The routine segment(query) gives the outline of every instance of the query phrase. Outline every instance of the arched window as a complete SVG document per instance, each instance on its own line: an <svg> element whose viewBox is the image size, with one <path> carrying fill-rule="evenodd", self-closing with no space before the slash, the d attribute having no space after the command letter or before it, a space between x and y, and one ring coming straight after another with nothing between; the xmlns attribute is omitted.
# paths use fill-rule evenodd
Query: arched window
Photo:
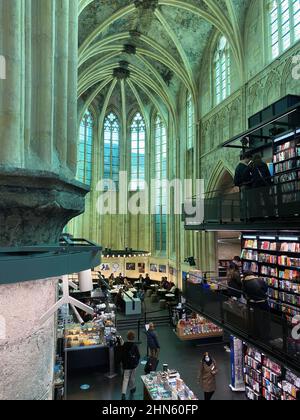
<svg viewBox="0 0 300 420"><path fill-rule="evenodd" d="M230 95L231 91L231 66L230 51L229 44L226 38L222 36L219 41L215 55L214 61L215 75L215 89L216 99L217 105L224 100Z"/></svg>
<svg viewBox="0 0 300 420"><path fill-rule="evenodd" d="M187 149L189 150L193 148L194 146L195 123L195 116L193 100L191 94L189 94L187 100Z"/></svg>
<svg viewBox="0 0 300 420"><path fill-rule="evenodd" d="M111 113L105 118L104 125L104 178L114 181L118 187L120 165L120 126L118 118L115 113Z"/></svg>
<svg viewBox="0 0 300 420"><path fill-rule="evenodd" d="M271 55L272 59L275 59L279 56L293 44L300 39L300 0L272 0L269 4L269 28Z"/></svg>
<svg viewBox="0 0 300 420"><path fill-rule="evenodd" d="M77 158L77 178L79 181L88 185L91 185L92 177L92 159L93 137L93 128L94 124L92 115L88 110L84 116L82 120L80 125L79 140Z"/></svg>
<svg viewBox="0 0 300 420"><path fill-rule="evenodd" d="M156 207L155 224L155 247L157 251L166 252L167 248L167 189L161 184L156 186L155 203ZM167 180L168 175L167 166L167 135L166 128L160 116L158 115L155 122L155 166L154 168L157 182Z"/></svg>
<svg viewBox="0 0 300 420"><path fill-rule="evenodd" d="M145 151L146 129L144 119L140 113L137 113L134 118L131 127L131 190L133 191L140 190L144 189L145 173Z"/></svg>

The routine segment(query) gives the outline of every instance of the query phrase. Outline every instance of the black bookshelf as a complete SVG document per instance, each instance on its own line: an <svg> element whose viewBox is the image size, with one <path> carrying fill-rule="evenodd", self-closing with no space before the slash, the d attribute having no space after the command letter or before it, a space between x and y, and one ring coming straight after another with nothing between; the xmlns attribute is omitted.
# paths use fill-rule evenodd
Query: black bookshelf
<svg viewBox="0 0 300 420"><path fill-rule="evenodd" d="M272 310L285 314L288 321L292 323L294 317L300 314L300 232L285 234L266 235L262 233L257 232L253 235L247 234L242 234L242 253L241 255L244 271L251 271L264 278L268 286L269 305Z"/></svg>
<svg viewBox="0 0 300 420"><path fill-rule="evenodd" d="M300 378L283 366L276 363L270 358L248 344L244 344L244 369L246 389L246 395L249 400L265 400L269 401L288 400L293 400L295 401L300 399Z"/></svg>

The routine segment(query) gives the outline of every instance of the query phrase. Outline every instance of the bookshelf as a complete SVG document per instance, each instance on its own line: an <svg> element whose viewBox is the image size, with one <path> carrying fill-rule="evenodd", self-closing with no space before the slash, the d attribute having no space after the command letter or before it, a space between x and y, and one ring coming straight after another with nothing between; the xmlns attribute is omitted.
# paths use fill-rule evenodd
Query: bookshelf
<svg viewBox="0 0 300 420"><path fill-rule="evenodd" d="M269 401L286 400L300 400L300 378L295 375L294 373L275 362L265 355L254 348L244 343L244 368L246 388L246 395L249 400L265 400Z"/></svg>
<svg viewBox="0 0 300 420"><path fill-rule="evenodd" d="M297 208L294 204L300 201L300 131L298 130L284 135L275 139L273 148L274 178L274 183L275 195L277 198L278 215L292 215L297 213Z"/></svg>
<svg viewBox="0 0 300 420"><path fill-rule="evenodd" d="M300 314L300 231L299 233L284 235L266 235L258 233L251 235L244 234L242 237L242 253L243 271L251 271L264 278L268 286L269 307L274 310L285 314L289 322L292 322L293 317Z"/></svg>

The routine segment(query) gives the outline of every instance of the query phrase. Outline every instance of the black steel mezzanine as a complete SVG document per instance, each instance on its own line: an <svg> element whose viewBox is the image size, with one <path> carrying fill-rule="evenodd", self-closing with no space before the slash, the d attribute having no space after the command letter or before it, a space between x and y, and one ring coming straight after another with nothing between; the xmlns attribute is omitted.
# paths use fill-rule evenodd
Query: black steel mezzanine
<svg viewBox="0 0 300 420"><path fill-rule="evenodd" d="M94 243L83 239L74 239L66 235L61 238L59 246L37 246L15 247L0 248L0 285L7 284L44 279L61 276L67 274L84 271L99 265L101 261L101 247Z"/></svg>
<svg viewBox="0 0 300 420"><path fill-rule="evenodd" d="M230 297L231 293L229 288L222 283L215 282L219 290L214 291L205 287L201 284L195 284L187 282L184 287L184 296L187 301L187 306L194 311L202 315L233 335L252 345L271 357L287 368L292 370L299 375L300 371L300 341L295 340L292 335L293 326L287 322L284 313L281 317L270 311L265 311L258 308L253 309L248 305L234 299Z"/></svg>

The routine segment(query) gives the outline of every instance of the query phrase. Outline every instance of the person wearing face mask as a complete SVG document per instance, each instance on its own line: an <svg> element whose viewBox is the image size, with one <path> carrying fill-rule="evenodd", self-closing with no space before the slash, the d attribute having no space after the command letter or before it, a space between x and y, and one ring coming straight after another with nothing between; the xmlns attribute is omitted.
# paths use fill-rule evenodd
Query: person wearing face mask
<svg viewBox="0 0 300 420"><path fill-rule="evenodd" d="M216 377L218 373L217 366L215 360L208 354L210 353L205 353L201 364L200 375L200 384L204 392L204 397L205 401L210 401L215 393L217 387L216 382Z"/></svg>

